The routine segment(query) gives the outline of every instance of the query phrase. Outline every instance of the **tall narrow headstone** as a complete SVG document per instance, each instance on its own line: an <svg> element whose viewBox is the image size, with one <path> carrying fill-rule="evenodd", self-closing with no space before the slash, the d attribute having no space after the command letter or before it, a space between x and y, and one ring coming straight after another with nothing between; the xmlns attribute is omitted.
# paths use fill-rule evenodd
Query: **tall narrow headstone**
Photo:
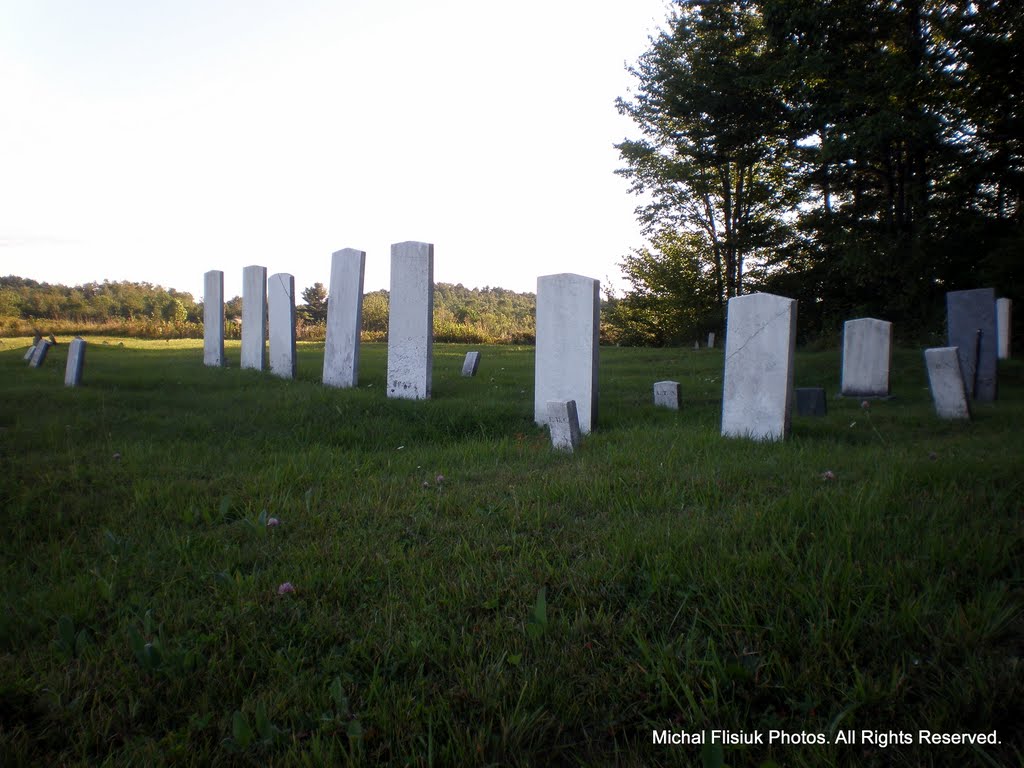
<svg viewBox="0 0 1024 768"><path fill-rule="evenodd" d="M756 293L731 298L728 303L723 386L722 436L743 437L758 440L779 440L785 437L790 427L793 393L797 300L765 293Z"/></svg>
<svg viewBox="0 0 1024 768"><path fill-rule="evenodd" d="M997 336L998 336L998 359L1010 359L1012 301L1008 298L999 298L996 302Z"/></svg>
<svg viewBox="0 0 1024 768"><path fill-rule="evenodd" d="M358 385L359 358L365 260L366 252L347 248L336 252L332 255L323 374L323 385L335 387L354 387Z"/></svg>
<svg viewBox="0 0 1024 768"><path fill-rule="evenodd" d="M85 356L87 343L82 339L77 337L69 344L69 349L66 366L65 379L65 386L72 387L77 387L81 382L84 369Z"/></svg>
<svg viewBox="0 0 1024 768"><path fill-rule="evenodd" d="M535 422L542 425L549 422L548 401L576 401L580 432L587 435L597 423L598 402L599 280L574 274L564 273L539 277L537 282L535 376Z"/></svg>
<svg viewBox="0 0 1024 768"><path fill-rule="evenodd" d="M428 243L409 241L391 245L391 256L387 374L387 397L403 399L428 399L431 393L432 373L433 297L433 268L434 246Z"/></svg>
<svg viewBox="0 0 1024 768"><path fill-rule="evenodd" d="M945 419L969 419L970 415L964 380L960 366L958 351L955 347L925 349L924 353L930 388L937 415Z"/></svg>
<svg viewBox="0 0 1024 768"><path fill-rule="evenodd" d="M276 273L268 279L270 372L282 378L295 379L296 369L296 317L294 276L286 273Z"/></svg>
<svg viewBox="0 0 1024 768"><path fill-rule="evenodd" d="M462 377L471 377L475 376L478 368L480 357L480 351L471 351L466 354L462 371Z"/></svg>
<svg viewBox="0 0 1024 768"><path fill-rule="evenodd" d="M553 447L557 450L572 453L578 448L581 441L581 430L575 401L549 401L546 406L548 424Z"/></svg>
<svg viewBox="0 0 1024 768"><path fill-rule="evenodd" d="M844 322L841 395L852 397L887 397L890 393L890 375L893 331L892 322L871 318L861 318Z"/></svg>
<svg viewBox="0 0 1024 768"><path fill-rule="evenodd" d="M947 315L948 347L957 347L967 397L983 401L992 401L996 399L997 390L996 367L996 352L997 344L995 300L994 288L947 292Z"/></svg>
<svg viewBox="0 0 1024 768"><path fill-rule="evenodd" d="M654 406L663 407L673 410L679 410L680 406L680 390L678 381L663 381L655 382L653 386L653 392Z"/></svg>
<svg viewBox="0 0 1024 768"><path fill-rule="evenodd" d="M51 344L50 340L42 339L35 346L33 355L30 360L29 367L40 368L45 361Z"/></svg>
<svg viewBox="0 0 1024 768"><path fill-rule="evenodd" d="M214 367L220 367L225 365L224 344L224 272L217 270L212 270L204 273L204 365Z"/></svg>
<svg viewBox="0 0 1024 768"><path fill-rule="evenodd" d="M716 334L713 332L709 332L707 340L707 349L713 349L715 345Z"/></svg>
<svg viewBox="0 0 1024 768"><path fill-rule="evenodd" d="M260 266L248 266L243 269L243 294L241 344L241 368L263 370L266 366L267 294L267 268Z"/></svg>

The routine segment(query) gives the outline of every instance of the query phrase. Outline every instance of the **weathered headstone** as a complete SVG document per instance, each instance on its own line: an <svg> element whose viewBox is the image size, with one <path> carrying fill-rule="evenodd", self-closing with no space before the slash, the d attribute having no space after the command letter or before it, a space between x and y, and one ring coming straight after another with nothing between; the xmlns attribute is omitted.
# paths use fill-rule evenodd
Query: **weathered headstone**
<svg viewBox="0 0 1024 768"><path fill-rule="evenodd" d="M817 387L795 388L797 412L801 416L823 416L827 414L827 405L825 392L824 388Z"/></svg>
<svg viewBox="0 0 1024 768"><path fill-rule="evenodd" d="M573 400L576 405L581 434L588 434L596 426L598 406L599 280L574 274L564 273L539 277L537 283L535 373L535 422L542 425L548 422L548 402Z"/></svg>
<svg viewBox="0 0 1024 768"><path fill-rule="evenodd" d="M69 350L67 359L64 384L69 387L76 387L80 385L84 369L85 356L87 344L83 339L77 337L69 344Z"/></svg>
<svg viewBox="0 0 1024 768"><path fill-rule="evenodd" d="M995 401L997 392L996 363L997 336L994 288L985 288L950 292L946 294L947 308L948 347L957 347L967 397L983 401Z"/></svg>
<svg viewBox="0 0 1024 768"><path fill-rule="evenodd" d="M29 346L23 358L24 361L28 361L30 362L35 353L36 349L36 343L34 343L30 346Z"/></svg>
<svg viewBox="0 0 1024 768"><path fill-rule="evenodd" d="M241 341L241 368L263 370L266 366L267 296L267 268L260 266L248 266L243 269L243 295Z"/></svg>
<svg viewBox="0 0 1024 768"><path fill-rule="evenodd" d="M296 317L294 276L286 273L276 273L268 279L270 369L271 373L282 378L293 379L296 374Z"/></svg>
<svg viewBox="0 0 1024 768"><path fill-rule="evenodd" d="M1008 298L999 298L996 302L996 313L998 345L998 359L1010 359L1010 354L1012 304L1012 300Z"/></svg>
<svg viewBox="0 0 1024 768"><path fill-rule="evenodd" d="M575 401L570 400L566 401L549 401L546 406L547 418L553 449L573 453L579 446L581 439L581 431L577 409Z"/></svg>
<svg viewBox="0 0 1024 768"><path fill-rule="evenodd" d="M668 408L674 410L679 410L680 406L680 391L678 381L663 381L655 382L653 386L653 397L655 406Z"/></svg>
<svg viewBox="0 0 1024 768"><path fill-rule="evenodd" d="M699 345L699 341L696 341L695 340L693 349L695 350L699 350L700 349Z"/></svg>
<svg viewBox="0 0 1024 768"><path fill-rule="evenodd" d="M841 394L850 397L888 397L890 393L890 375L893 331L892 322L871 318L861 318L844 322Z"/></svg>
<svg viewBox="0 0 1024 768"><path fill-rule="evenodd" d="M366 252L347 248L336 252L332 255L323 374L323 385L336 387L356 387L358 383L360 340L365 262Z"/></svg>
<svg viewBox="0 0 1024 768"><path fill-rule="evenodd" d="M472 377L476 375L480 359L480 351L471 351L466 354L462 371L462 377Z"/></svg>
<svg viewBox="0 0 1024 768"><path fill-rule="evenodd" d="M713 332L709 332L707 340L707 349L713 349L715 345L716 334Z"/></svg>
<svg viewBox="0 0 1024 768"><path fill-rule="evenodd" d="M409 241L391 245L391 263L387 371L387 397L403 399L428 399L431 393L432 375L433 299L433 273L434 245L428 243Z"/></svg>
<svg viewBox="0 0 1024 768"><path fill-rule="evenodd" d="M29 362L29 366L33 368L40 368L45 361L51 344L50 340L42 339L34 346L34 353Z"/></svg>
<svg viewBox="0 0 1024 768"><path fill-rule="evenodd" d="M204 273L204 299L203 303L204 327L204 365L214 367L221 367L225 365L224 342L224 272L217 270L212 270Z"/></svg>
<svg viewBox="0 0 1024 768"><path fill-rule="evenodd" d="M941 419L969 419L970 415L964 380L960 365L958 350L954 347L926 349L924 353L930 388L936 412Z"/></svg>
<svg viewBox="0 0 1024 768"><path fill-rule="evenodd" d="M781 440L789 432L793 392L793 365L795 349L797 300L765 293L756 293L731 298L728 303L723 387L722 436L743 437L758 440Z"/></svg>

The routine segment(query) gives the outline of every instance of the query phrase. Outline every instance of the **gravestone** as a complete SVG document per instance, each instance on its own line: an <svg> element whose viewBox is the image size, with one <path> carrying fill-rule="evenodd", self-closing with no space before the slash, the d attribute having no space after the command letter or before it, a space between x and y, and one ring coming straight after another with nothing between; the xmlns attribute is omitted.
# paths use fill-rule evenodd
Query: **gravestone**
<svg viewBox="0 0 1024 768"><path fill-rule="evenodd" d="M263 370L266 366L267 294L267 268L260 266L248 266L243 269L243 295L241 341L241 368Z"/></svg>
<svg viewBox="0 0 1024 768"><path fill-rule="evenodd" d="M67 359L64 384L69 387L76 387L80 385L84 369L85 356L87 344L83 339L77 337L69 344L69 350Z"/></svg>
<svg viewBox="0 0 1024 768"><path fill-rule="evenodd" d="M548 424L553 448L557 450L572 453L578 448L581 440L581 431L575 400L567 401L549 401L546 406Z"/></svg>
<svg viewBox="0 0 1024 768"><path fill-rule="evenodd" d="M428 243L409 241L391 245L391 263L387 371L387 397L403 399L428 399L431 393L432 373L433 297L433 273L434 245Z"/></svg>
<svg viewBox="0 0 1024 768"><path fill-rule="evenodd" d="M214 367L221 367L225 365L224 342L224 272L217 270L212 270L204 273L204 318L204 365Z"/></svg>
<svg viewBox="0 0 1024 768"><path fill-rule="evenodd" d="M573 400L576 406L581 434L588 434L597 423L598 401L599 280L575 274L564 273L539 277L537 282L535 372L535 422L540 425L548 423L548 402Z"/></svg>
<svg viewBox="0 0 1024 768"><path fill-rule="evenodd" d="M888 397L890 393L890 370L891 366L893 329L891 322L872 318L861 318L844 322L841 392L844 397Z"/></svg>
<svg viewBox="0 0 1024 768"><path fill-rule="evenodd" d="M44 363L51 345L51 341L43 339L38 342L34 348L34 352L29 363L29 367L38 368Z"/></svg>
<svg viewBox="0 0 1024 768"><path fill-rule="evenodd" d="M793 365L795 349L797 301L792 299L765 293L756 293L731 298L728 303L723 385L722 436L743 437L758 440L781 440L789 432L793 394Z"/></svg>
<svg viewBox="0 0 1024 768"><path fill-rule="evenodd" d="M924 353L930 388L936 412L941 419L969 419L970 415L964 380L961 369L958 351L955 347L925 349Z"/></svg>
<svg viewBox="0 0 1024 768"><path fill-rule="evenodd" d="M332 254L325 348L322 380L324 385L335 387L354 387L358 385L359 358L365 259L366 252L347 248Z"/></svg>
<svg viewBox="0 0 1024 768"><path fill-rule="evenodd" d="M998 359L1010 359L1010 353L1011 332L1012 302L1009 298L999 298L996 302L996 312L997 328L998 348L997 353Z"/></svg>
<svg viewBox="0 0 1024 768"><path fill-rule="evenodd" d="M824 388L817 387L795 388L797 412L801 416L823 416L827 414L827 405L825 392Z"/></svg>
<svg viewBox="0 0 1024 768"><path fill-rule="evenodd" d="M296 374L296 316L294 276L286 273L278 273L270 276L268 282L269 322L269 360L271 373L282 378L293 379Z"/></svg>
<svg viewBox="0 0 1024 768"><path fill-rule="evenodd" d="M957 348L967 397L981 401L992 401L996 399L997 390L996 367L996 351L997 345L995 301L994 289L986 288L947 292L947 314L948 346Z"/></svg>
<svg viewBox="0 0 1024 768"><path fill-rule="evenodd" d="M699 341L696 341L695 340L693 349L695 350L699 350L700 349L699 345Z"/></svg>
<svg viewBox="0 0 1024 768"><path fill-rule="evenodd" d="M462 371L462 377L472 377L476 375L480 359L480 351L471 351L466 354Z"/></svg>
<svg viewBox="0 0 1024 768"><path fill-rule="evenodd" d="M714 332L709 332L707 340L707 349L713 349L715 345L715 341L716 335Z"/></svg>
<svg viewBox="0 0 1024 768"><path fill-rule="evenodd" d="M679 383L675 381L660 381L653 384L653 393L654 405L658 407L663 407L674 410L679 410L680 406L680 394Z"/></svg>
<svg viewBox="0 0 1024 768"><path fill-rule="evenodd" d="M34 343L27 349L23 359L25 361L31 361L32 357L34 356L35 352L36 343Z"/></svg>

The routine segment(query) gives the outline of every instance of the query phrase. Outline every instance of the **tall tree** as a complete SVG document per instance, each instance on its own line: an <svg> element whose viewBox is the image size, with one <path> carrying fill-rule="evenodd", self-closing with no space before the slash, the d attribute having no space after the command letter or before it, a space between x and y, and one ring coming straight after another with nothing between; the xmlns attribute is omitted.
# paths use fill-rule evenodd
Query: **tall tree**
<svg viewBox="0 0 1024 768"><path fill-rule="evenodd" d="M314 324L321 324L326 322L328 297L326 289L323 283L317 282L303 290L301 296L304 303L299 309L300 315L308 322Z"/></svg>

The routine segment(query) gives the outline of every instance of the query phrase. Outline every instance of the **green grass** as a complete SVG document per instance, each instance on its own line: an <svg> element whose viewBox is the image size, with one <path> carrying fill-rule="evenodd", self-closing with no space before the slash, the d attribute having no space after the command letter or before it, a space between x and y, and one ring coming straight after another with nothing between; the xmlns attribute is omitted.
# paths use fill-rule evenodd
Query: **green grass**
<svg viewBox="0 0 1024 768"><path fill-rule="evenodd" d="M725 747L727 765L1017 765L1024 757L1022 729L1024 366L1014 360L1001 368L1000 401L977 406L970 424L940 422L933 414L920 350L897 351L893 400L870 404L830 398L828 417L794 419L791 437L780 445L720 439L721 352L602 348L599 426L575 456L556 455L532 420L533 348L485 347L476 379L459 376L466 346L436 345L432 401L402 402L385 399L385 346L363 345L360 388L336 391L319 385L323 345L299 345L299 380L288 382L237 367L239 345L228 343L229 369L204 369L198 343L90 343L83 388L63 388L66 343L52 349L43 369L28 369L14 339L0 347L0 492L4 610L0 622L0 761L1 765L716 765L719 755L695 746L654 746L653 729L833 733L838 729L999 733L996 747L840 745ZM798 354L796 384L838 390L837 351ZM664 377L681 381L684 405L679 413L651 407L651 383Z"/></svg>

